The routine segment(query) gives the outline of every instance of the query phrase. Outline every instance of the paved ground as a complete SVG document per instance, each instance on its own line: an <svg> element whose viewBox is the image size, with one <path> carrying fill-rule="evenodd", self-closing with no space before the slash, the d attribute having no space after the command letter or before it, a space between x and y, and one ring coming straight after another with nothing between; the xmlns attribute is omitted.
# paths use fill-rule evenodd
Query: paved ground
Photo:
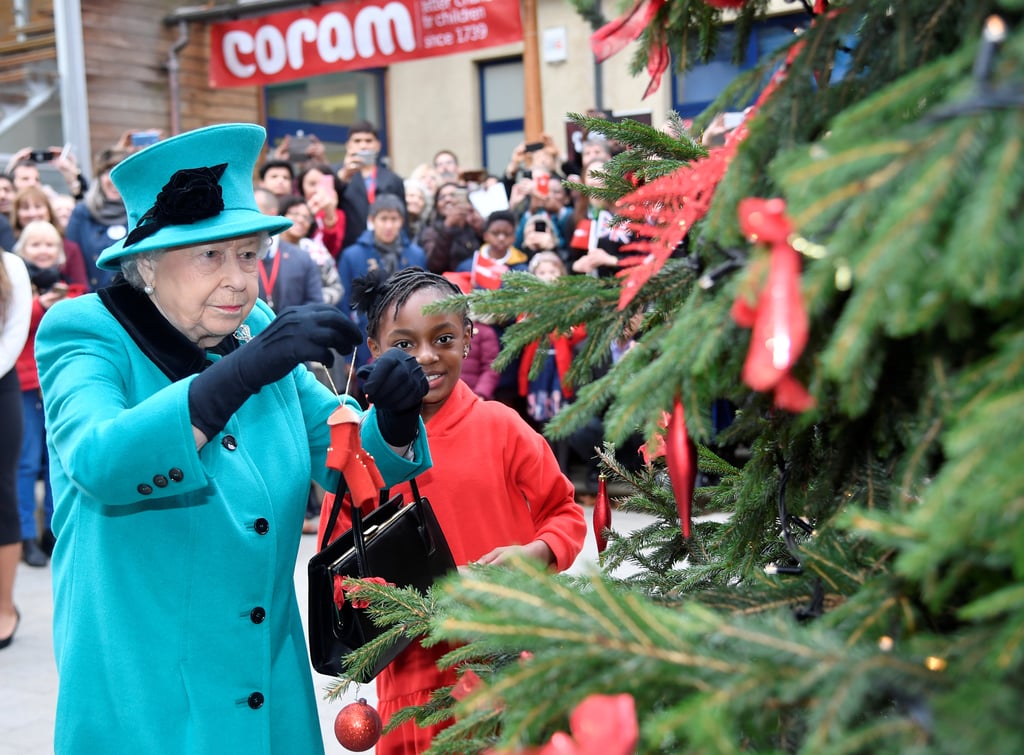
<svg viewBox="0 0 1024 755"><path fill-rule="evenodd" d="M53 658L51 637L52 599L49 567L33 568L20 564L14 594L22 616L14 643L0 653L0 755L45 755L54 751L52 736L56 698L57 676ZM332 754L349 752L337 743L333 731L334 717L344 705L364 696L371 705L376 703L375 689L372 682L340 701L329 702L321 698L319 702L320 716L326 752ZM315 536L304 536L296 566L296 585L302 608L306 592L306 565L315 548ZM573 572L582 573L594 569L597 553L592 532L588 532L588 539L583 552L572 568ZM613 510L613 528L621 532L631 531L646 523L643 517ZM314 674L314 682L319 692L324 688L327 678ZM588 529L592 518L592 509L586 510Z"/></svg>

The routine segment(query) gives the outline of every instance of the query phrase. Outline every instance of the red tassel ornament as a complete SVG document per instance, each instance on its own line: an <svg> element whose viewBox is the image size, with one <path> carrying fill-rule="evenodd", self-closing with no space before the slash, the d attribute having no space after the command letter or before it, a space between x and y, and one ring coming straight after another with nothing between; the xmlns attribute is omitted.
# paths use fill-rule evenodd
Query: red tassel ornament
<svg viewBox="0 0 1024 755"><path fill-rule="evenodd" d="M611 527L611 510L610 501L607 489L606 478L604 474L600 474L598 480L598 487L592 518L594 533L597 545L598 553L603 553L607 545L607 538L605 531Z"/></svg>

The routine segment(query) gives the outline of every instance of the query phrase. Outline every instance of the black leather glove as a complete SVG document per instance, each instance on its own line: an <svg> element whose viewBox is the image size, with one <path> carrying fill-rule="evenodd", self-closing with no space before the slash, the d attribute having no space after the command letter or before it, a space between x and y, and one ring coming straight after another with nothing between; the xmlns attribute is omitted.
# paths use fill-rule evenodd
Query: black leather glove
<svg viewBox="0 0 1024 755"><path fill-rule="evenodd" d="M206 369L193 380L189 388L188 400L192 423L210 439L219 433L248 397L256 393L264 386L280 380L299 364L308 361L318 361L330 366L333 362L332 347L343 353L351 351L363 340L360 330L348 317L334 306L325 304L309 304L285 309L258 335Z"/></svg>
<svg viewBox="0 0 1024 755"><path fill-rule="evenodd" d="M428 382L422 369L414 357L397 348L390 348L373 362L360 368L357 375L365 381L364 390L370 403L376 408L378 425L383 439L391 446L406 446L415 440L419 424L419 415L423 398L429 390Z"/></svg>

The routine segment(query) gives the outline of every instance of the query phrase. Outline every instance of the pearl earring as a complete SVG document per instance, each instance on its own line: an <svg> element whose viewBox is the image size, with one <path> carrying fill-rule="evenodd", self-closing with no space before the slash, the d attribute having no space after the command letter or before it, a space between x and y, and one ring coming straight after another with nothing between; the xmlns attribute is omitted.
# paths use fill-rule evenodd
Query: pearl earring
<svg viewBox="0 0 1024 755"><path fill-rule="evenodd" d="M146 284L143 289L146 295L153 295L155 288L151 285Z"/></svg>
<svg viewBox="0 0 1024 755"><path fill-rule="evenodd" d="M464 358L468 357L468 356L470 352L470 347L467 345L464 349L464 355L463 353Z"/></svg>

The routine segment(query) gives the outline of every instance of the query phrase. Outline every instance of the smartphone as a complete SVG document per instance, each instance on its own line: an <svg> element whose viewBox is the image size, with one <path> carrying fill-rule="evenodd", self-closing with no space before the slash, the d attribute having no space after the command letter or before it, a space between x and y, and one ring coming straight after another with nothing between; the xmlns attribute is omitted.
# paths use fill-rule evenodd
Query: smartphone
<svg viewBox="0 0 1024 755"><path fill-rule="evenodd" d="M728 112L724 113L723 124L726 129L733 129L739 126L743 122L745 115L741 110L740 112Z"/></svg>
<svg viewBox="0 0 1024 755"><path fill-rule="evenodd" d="M131 136L131 142L132 146L141 147L152 145L159 141L159 130L148 130L146 131L133 132Z"/></svg>
<svg viewBox="0 0 1024 755"><path fill-rule="evenodd" d="M542 233L548 231L547 221L542 218L534 221L534 231Z"/></svg>
<svg viewBox="0 0 1024 755"><path fill-rule="evenodd" d="M300 131L289 137L288 146L288 155L290 161L297 162L303 162L309 159L307 151L311 143L310 138Z"/></svg>
<svg viewBox="0 0 1024 755"><path fill-rule="evenodd" d="M319 188L327 193L331 193L335 191L334 175L323 175L319 180Z"/></svg>
<svg viewBox="0 0 1024 755"><path fill-rule="evenodd" d="M533 142L525 144L525 152L535 152L543 149L545 145L544 142Z"/></svg>
<svg viewBox="0 0 1024 755"><path fill-rule="evenodd" d="M62 282L58 282L53 285L50 290L52 292L58 294L62 297L67 295L68 291L68 285Z"/></svg>
<svg viewBox="0 0 1024 755"><path fill-rule="evenodd" d="M366 165L371 165L376 162L377 154L375 150L361 150L356 153L357 157Z"/></svg>
<svg viewBox="0 0 1024 755"><path fill-rule="evenodd" d="M32 150L29 156L29 158L32 162L41 163L49 162L57 157L57 153L47 150Z"/></svg>

